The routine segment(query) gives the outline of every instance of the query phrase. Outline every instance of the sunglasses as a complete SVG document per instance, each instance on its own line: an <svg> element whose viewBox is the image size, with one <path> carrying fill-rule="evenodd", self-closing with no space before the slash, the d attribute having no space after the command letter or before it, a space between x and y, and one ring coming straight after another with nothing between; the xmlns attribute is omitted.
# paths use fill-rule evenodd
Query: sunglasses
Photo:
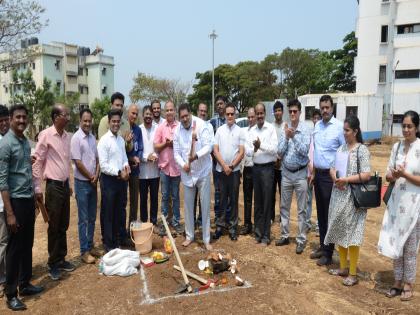
<svg viewBox="0 0 420 315"><path fill-rule="evenodd" d="M229 116L234 116L234 113L227 113L224 115Z"/></svg>
<svg viewBox="0 0 420 315"><path fill-rule="evenodd" d="M296 114L298 113L298 110L289 110L289 114L293 114L291 113Z"/></svg>

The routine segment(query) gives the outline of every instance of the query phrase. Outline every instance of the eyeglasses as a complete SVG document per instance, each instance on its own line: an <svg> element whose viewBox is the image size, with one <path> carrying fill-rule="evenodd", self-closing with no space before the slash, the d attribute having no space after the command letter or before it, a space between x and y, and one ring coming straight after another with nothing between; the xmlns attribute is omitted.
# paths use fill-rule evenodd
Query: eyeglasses
<svg viewBox="0 0 420 315"><path fill-rule="evenodd" d="M289 110L289 114L293 114L291 113L295 114L298 113L298 110Z"/></svg>
<svg viewBox="0 0 420 315"><path fill-rule="evenodd" d="M70 116L70 114L68 113L60 113L59 116L69 118Z"/></svg>

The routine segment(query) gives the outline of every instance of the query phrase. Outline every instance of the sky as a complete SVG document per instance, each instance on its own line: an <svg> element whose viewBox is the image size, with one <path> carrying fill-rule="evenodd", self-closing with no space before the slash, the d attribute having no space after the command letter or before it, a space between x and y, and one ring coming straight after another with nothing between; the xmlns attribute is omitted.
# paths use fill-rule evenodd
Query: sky
<svg viewBox="0 0 420 315"><path fill-rule="evenodd" d="M226 63L233 64L247 60L261 61L268 54L276 52L280 53L285 47L327 50L340 48L345 35L355 29L358 8L356 0L262 0L258 1L244 0L156 0L152 1L134 0L73 0L69 1L55 0L37 0L46 9L45 17L49 19L49 24L38 36L42 44L57 41L90 47L92 52L97 44L104 49L104 54L114 57L115 67L114 84L115 90L121 92L127 96L133 84L133 78L139 71L162 78L179 79L185 82L195 83L195 73L211 70L212 64L212 42L208 35L214 30L218 36L215 42L215 66Z"/></svg>

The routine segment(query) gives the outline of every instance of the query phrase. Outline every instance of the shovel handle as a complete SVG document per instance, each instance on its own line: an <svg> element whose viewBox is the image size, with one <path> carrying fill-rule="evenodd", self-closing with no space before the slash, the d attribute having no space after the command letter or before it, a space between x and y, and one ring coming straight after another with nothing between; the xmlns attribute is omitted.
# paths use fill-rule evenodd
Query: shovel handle
<svg viewBox="0 0 420 315"><path fill-rule="evenodd" d="M193 291L191 285L185 272L185 270L179 255L176 245L169 228L165 217L164 215L161 215L162 221L164 225L166 232L172 244L175 256L180 267L184 282L187 287L188 292L190 293Z"/></svg>

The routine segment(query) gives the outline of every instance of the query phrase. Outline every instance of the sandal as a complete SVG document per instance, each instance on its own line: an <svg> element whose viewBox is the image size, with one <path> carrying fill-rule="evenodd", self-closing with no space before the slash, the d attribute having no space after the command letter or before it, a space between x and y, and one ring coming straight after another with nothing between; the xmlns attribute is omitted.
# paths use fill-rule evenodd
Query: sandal
<svg viewBox="0 0 420 315"><path fill-rule="evenodd" d="M342 269L336 268L338 269L329 269L328 272L330 275L336 276L347 277L349 273L348 269L347 269L343 271Z"/></svg>
<svg viewBox="0 0 420 315"><path fill-rule="evenodd" d="M413 297L414 296L413 291L412 289L408 289L408 290L403 289L402 292L400 299L402 301L410 301ZM409 295L408 296L405 294L409 293Z"/></svg>
<svg viewBox="0 0 420 315"><path fill-rule="evenodd" d="M387 293L386 292L386 297L391 298L401 295L403 290L402 288L392 287L392 289L391 287Z"/></svg>
<svg viewBox="0 0 420 315"><path fill-rule="evenodd" d="M347 276L347 277L343 279L343 285L348 286L353 286L357 284L358 282L357 276Z"/></svg>

